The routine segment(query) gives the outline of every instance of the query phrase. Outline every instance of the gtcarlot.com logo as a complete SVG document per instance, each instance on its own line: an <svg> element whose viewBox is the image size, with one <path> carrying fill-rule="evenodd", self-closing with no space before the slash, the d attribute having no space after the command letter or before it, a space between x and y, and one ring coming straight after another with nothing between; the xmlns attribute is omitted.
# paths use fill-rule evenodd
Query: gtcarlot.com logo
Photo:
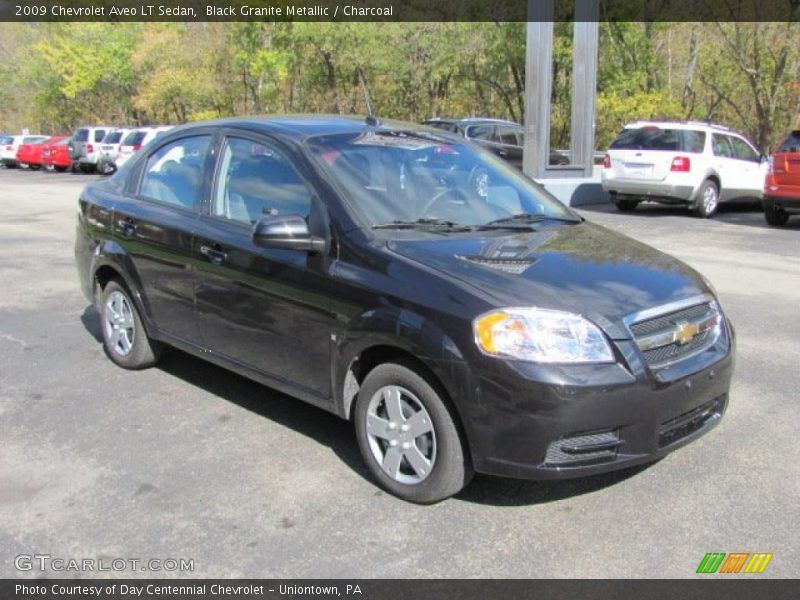
<svg viewBox="0 0 800 600"><path fill-rule="evenodd" d="M169 571L194 572L194 559L176 558L151 558L147 559L133 558L70 558L54 557L48 554L22 554L15 556L14 565L18 571L28 571L32 570L62 572L108 572L139 571L158 572Z"/></svg>
<svg viewBox="0 0 800 600"><path fill-rule="evenodd" d="M750 574L759 574L763 573L773 557L772 553L721 553L706 553L704 557L697 568L696 573L705 574L737 574L741 573Z"/></svg>

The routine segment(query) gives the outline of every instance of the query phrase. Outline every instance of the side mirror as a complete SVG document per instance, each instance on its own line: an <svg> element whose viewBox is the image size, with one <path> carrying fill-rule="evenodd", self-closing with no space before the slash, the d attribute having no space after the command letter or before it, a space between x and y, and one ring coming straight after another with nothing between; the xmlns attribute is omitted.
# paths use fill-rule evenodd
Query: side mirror
<svg viewBox="0 0 800 600"><path fill-rule="evenodd" d="M276 216L269 216L257 221L253 228L252 241L257 246L267 248L287 249L311 252L322 252L325 247L325 240L311 235L306 222L304 218L298 215L280 215Z"/></svg>

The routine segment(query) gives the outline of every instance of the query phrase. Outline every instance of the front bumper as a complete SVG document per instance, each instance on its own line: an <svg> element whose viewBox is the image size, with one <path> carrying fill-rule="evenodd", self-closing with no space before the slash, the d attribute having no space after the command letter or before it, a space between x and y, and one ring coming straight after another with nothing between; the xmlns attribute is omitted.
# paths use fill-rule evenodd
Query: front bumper
<svg viewBox="0 0 800 600"><path fill-rule="evenodd" d="M478 376L477 411L470 420L472 458L476 470L483 473L528 479L563 479L602 473L653 461L694 440L718 424L726 409L734 362L734 339L729 322L726 331L714 345L703 353L671 366L655 371L645 365L633 341L617 342L620 362L610 365L552 366L506 361L486 362Z"/></svg>

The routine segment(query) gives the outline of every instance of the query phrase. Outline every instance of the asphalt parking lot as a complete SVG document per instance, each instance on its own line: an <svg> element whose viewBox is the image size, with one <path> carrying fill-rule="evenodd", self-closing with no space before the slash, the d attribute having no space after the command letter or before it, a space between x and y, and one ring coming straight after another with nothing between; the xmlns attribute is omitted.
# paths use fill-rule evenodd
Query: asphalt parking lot
<svg viewBox="0 0 800 600"><path fill-rule="evenodd" d="M535 483L478 476L461 495L429 508L406 504L378 490L368 479L349 423L175 350L157 368L132 373L114 366L102 353L98 316L79 292L72 249L77 196L91 176L0 170L0 544L0 577L41 576L40 571L17 571L14 556L40 553L62 558L194 559L193 573L122 571L117 576L271 577L691 577L706 552L769 552L775 555L762 577L796 577L800 557L798 415L798 366L800 362L800 217L781 230L766 227L762 214L752 207L725 210L712 221L699 220L677 209L648 206L626 216L605 205L582 208L583 216L675 255L704 273L713 283L738 332L738 360L728 413L716 430L650 467L568 482Z"/></svg>

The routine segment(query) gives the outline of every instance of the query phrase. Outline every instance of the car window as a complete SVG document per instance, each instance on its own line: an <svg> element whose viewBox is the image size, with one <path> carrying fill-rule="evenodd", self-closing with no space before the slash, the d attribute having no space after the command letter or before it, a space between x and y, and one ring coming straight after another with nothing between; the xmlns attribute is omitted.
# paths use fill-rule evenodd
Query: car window
<svg viewBox="0 0 800 600"><path fill-rule="evenodd" d="M668 151L679 151L681 148L681 138L680 131L675 129L664 129L660 127L648 125L640 128L632 128L623 130L610 146L610 149L628 149L645 150Z"/></svg>
<svg viewBox="0 0 800 600"><path fill-rule="evenodd" d="M734 157L738 159L753 162L760 162L760 155L746 142L743 139L735 137L729 137L734 151Z"/></svg>
<svg viewBox="0 0 800 600"><path fill-rule="evenodd" d="M73 136L73 140L77 142L85 142L89 140L89 130L85 128L81 128L76 130Z"/></svg>
<svg viewBox="0 0 800 600"><path fill-rule="evenodd" d="M712 134L712 151L715 156L731 158L735 155L731 146L729 137L721 134Z"/></svg>
<svg viewBox="0 0 800 600"><path fill-rule="evenodd" d="M135 146L140 145L146 134L145 131L138 130L129 133L123 140L122 145L127 146Z"/></svg>
<svg viewBox="0 0 800 600"><path fill-rule="evenodd" d="M501 125L496 127L495 128L495 132L492 139L497 143L513 146L522 146L522 138L520 129L512 126L507 126Z"/></svg>
<svg viewBox="0 0 800 600"><path fill-rule="evenodd" d="M94 133L94 141L97 142L101 142L105 136L107 131L108 130L102 129L96 129Z"/></svg>
<svg viewBox="0 0 800 600"><path fill-rule="evenodd" d="M481 140L486 141L491 141L493 136L494 126L486 124L487 125L478 125L471 127L467 130L467 136L471 139Z"/></svg>
<svg viewBox="0 0 800 600"><path fill-rule="evenodd" d="M104 144L114 144L119 143L122 137L124 132L120 131L115 131L107 134L102 140Z"/></svg>
<svg viewBox="0 0 800 600"><path fill-rule="evenodd" d="M47 138L46 137L34 136L29 136L31 137L26 137L22 139L22 143L25 144L40 144L44 142Z"/></svg>
<svg viewBox="0 0 800 600"><path fill-rule="evenodd" d="M800 152L800 131L794 131L787 138L780 146L778 149L778 152L791 152L793 153Z"/></svg>
<svg viewBox="0 0 800 600"><path fill-rule="evenodd" d="M416 221L420 219L445 219L464 225L478 225L522 213L540 214L558 218L576 218L566 208L505 162L472 144L455 142L432 132L406 131L370 131L356 134L337 134L312 138L308 145L322 167L337 184L348 203L372 226L390 224L397 221Z"/></svg>
<svg viewBox="0 0 800 600"><path fill-rule="evenodd" d="M160 147L148 158L140 186L140 195L153 200L190 209L195 205L202 183L203 166L210 146L211 136L206 135L183 138Z"/></svg>
<svg viewBox="0 0 800 600"><path fill-rule="evenodd" d="M685 152L700 153L704 151L706 140L706 133L702 131L690 130L682 130L682 146L681 151Z"/></svg>
<svg viewBox="0 0 800 600"><path fill-rule="evenodd" d="M212 208L213 215L252 225L264 216L275 215L298 215L306 217L310 214L311 194L308 188L287 159L273 149L263 144L239 138L228 138L221 154L219 175Z"/></svg>

